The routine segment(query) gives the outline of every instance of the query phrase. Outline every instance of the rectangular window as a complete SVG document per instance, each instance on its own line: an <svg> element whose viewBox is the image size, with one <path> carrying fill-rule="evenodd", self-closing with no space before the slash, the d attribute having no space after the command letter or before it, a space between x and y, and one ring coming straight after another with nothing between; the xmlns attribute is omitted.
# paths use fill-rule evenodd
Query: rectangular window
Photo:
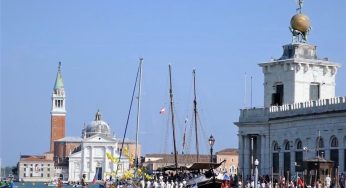
<svg viewBox="0 0 346 188"><path fill-rule="evenodd" d="M339 154L338 149L331 149L330 152L330 160L334 161L334 168L337 168L339 165L339 156L338 158Z"/></svg>
<svg viewBox="0 0 346 188"><path fill-rule="evenodd" d="M23 176L26 177L26 173L24 173Z"/></svg>
<svg viewBox="0 0 346 188"><path fill-rule="evenodd" d="M303 171L303 153L302 151L299 151L295 152L295 171L299 172L302 171Z"/></svg>
<svg viewBox="0 0 346 188"><path fill-rule="evenodd" d="M33 177L33 175L34 174L30 173L30 177Z"/></svg>
<svg viewBox="0 0 346 188"><path fill-rule="evenodd" d="M50 166L50 164L47 165Z"/></svg>
<svg viewBox="0 0 346 188"><path fill-rule="evenodd" d="M33 168L30 168L30 171L33 171Z"/></svg>
<svg viewBox="0 0 346 188"><path fill-rule="evenodd" d="M315 83L311 83L310 86L310 100L318 100L320 97L320 88L319 84Z"/></svg>
<svg viewBox="0 0 346 188"><path fill-rule="evenodd" d="M47 168L47 171L50 171L50 168Z"/></svg>
<svg viewBox="0 0 346 188"><path fill-rule="evenodd" d="M275 86L274 85L276 92L272 94L272 105L276 105L281 106L283 104L284 92L284 85L280 84L279 84Z"/></svg>
<svg viewBox="0 0 346 188"><path fill-rule="evenodd" d="M41 177L43 177L43 173L41 173Z"/></svg>
<svg viewBox="0 0 346 188"><path fill-rule="evenodd" d="M48 179L50 176L49 172L47 175Z"/></svg>
<svg viewBox="0 0 346 188"><path fill-rule="evenodd" d="M284 155L284 177L285 175L286 179L290 179L291 174L289 173L290 171L290 167L291 161L290 156L290 152L285 152Z"/></svg>
<svg viewBox="0 0 346 188"><path fill-rule="evenodd" d="M26 168L23 168L24 171L26 171Z"/></svg>
<svg viewBox="0 0 346 188"><path fill-rule="evenodd" d="M279 153L273 153L273 173L279 173Z"/></svg>
<svg viewBox="0 0 346 188"><path fill-rule="evenodd" d="M27 165L28 164L24 164L25 168Z"/></svg>

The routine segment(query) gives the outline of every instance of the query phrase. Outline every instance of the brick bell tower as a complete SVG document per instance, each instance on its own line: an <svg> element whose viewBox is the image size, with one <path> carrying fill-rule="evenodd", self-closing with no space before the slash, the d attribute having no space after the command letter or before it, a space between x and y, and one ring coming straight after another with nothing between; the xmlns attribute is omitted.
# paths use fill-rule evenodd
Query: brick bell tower
<svg viewBox="0 0 346 188"><path fill-rule="evenodd" d="M52 99L51 120L51 127L50 148L50 153L54 153L54 141L65 137L65 119L66 115L65 104L65 94L63 81L61 73L61 62L59 62L59 65L56 79L55 84L52 95Z"/></svg>

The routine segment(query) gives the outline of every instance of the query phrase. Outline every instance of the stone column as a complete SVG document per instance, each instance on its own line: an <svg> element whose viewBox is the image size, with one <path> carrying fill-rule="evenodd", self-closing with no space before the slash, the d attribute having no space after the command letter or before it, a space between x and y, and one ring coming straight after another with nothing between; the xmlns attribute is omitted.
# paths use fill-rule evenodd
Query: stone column
<svg viewBox="0 0 346 188"><path fill-rule="evenodd" d="M106 153L107 153L107 148L109 147L105 146L104 147L104 168L103 166L104 170L104 173L102 174L110 172L108 170L108 163L109 165L108 161ZM104 177L103 177L104 179L106 178Z"/></svg>
<svg viewBox="0 0 346 188"><path fill-rule="evenodd" d="M239 134L238 139L239 137L239 147L238 145L239 151L239 156L238 165L240 168L238 169L238 173L243 173L244 169L243 171L244 168L243 163L244 159L243 158L244 151L243 153L244 149L244 136ZM228 168L227 170L229 170Z"/></svg>
<svg viewBox="0 0 346 188"><path fill-rule="evenodd" d="M93 155L94 151L93 152L94 148L93 146L90 146L90 156L89 161L90 165L89 172L89 180L92 179L92 174L95 174L95 171L93 162L94 160L93 161L94 153Z"/></svg>
<svg viewBox="0 0 346 188"><path fill-rule="evenodd" d="M82 177L83 174L86 170L87 165L86 162L85 158L86 160L85 150L87 149L83 144L82 146L82 152L81 167L81 172L80 176Z"/></svg>
<svg viewBox="0 0 346 188"><path fill-rule="evenodd" d="M260 138L261 145L260 149L261 147L260 152L261 150L260 159L260 165L258 166L262 167L260 169L260 173L259 171L260 175L261 175L265 174L267 169L266 168L265 162L266 156L265 158L266 148L266 137L265 135L261 135L257 138Z"/></svg>
<svg viewBox="0 0 346 188"><path fill-rule="evenodd" d="M243 136L244 138L243 160L243 164L244 166L243 167L244 177L245 179L247 175L250 175L251 169L250 165L251 163L249 159L250 159L250 155L251 145L249 144L250 142L250 137L247 135Z"/></svg>
<svg viewBox="0 0 346 188"><path fill-rule="evenodd" d="M345 165L344 163L346 155L345 157L344 153L344 149L342 148L341 147L338 151L339 163L338 171L340 172L344 172L345 171L344 167Z"/></svg>
<svg viewBox="0 0 346 188"><path fill-rule="evenodd" d="M290 167L290 171L291 177L296 174L295 167L295 163L296 165L295 161L296 163L295 154L295 150L292 150L291 148L290 156L291 162Z"/></svg>
<svg viewBox="0 0 346 188"><path fill-rule="evenodd" d="M323 156L320 157L324 157L322 158L326 159L330 160L330 149L332 148L328 147L325 147Z"/></svg>

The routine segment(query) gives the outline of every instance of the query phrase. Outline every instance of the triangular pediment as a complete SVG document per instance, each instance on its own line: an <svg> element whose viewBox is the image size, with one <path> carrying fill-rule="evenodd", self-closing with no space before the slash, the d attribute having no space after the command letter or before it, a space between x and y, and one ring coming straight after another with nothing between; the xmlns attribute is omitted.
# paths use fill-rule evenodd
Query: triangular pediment
<svg viewBox="0 0 346 188"><path fill-rule="evenodd" d="M72 154L67 157L71 158L81 158L82 156L82 152L80 151L77 152Z"/></svg>

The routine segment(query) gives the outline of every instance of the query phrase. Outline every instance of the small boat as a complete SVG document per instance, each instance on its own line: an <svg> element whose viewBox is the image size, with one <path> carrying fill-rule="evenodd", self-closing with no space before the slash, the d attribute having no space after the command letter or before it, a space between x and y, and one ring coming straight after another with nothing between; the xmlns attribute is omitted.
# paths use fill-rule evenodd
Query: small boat
<svg viewBox="0 0 346 188"><path fill-rule="evenodd" d="M59 184L55 181L50 181L52 182L47 183L47 186L52 187L57 187L58 185Z"/></svg>

